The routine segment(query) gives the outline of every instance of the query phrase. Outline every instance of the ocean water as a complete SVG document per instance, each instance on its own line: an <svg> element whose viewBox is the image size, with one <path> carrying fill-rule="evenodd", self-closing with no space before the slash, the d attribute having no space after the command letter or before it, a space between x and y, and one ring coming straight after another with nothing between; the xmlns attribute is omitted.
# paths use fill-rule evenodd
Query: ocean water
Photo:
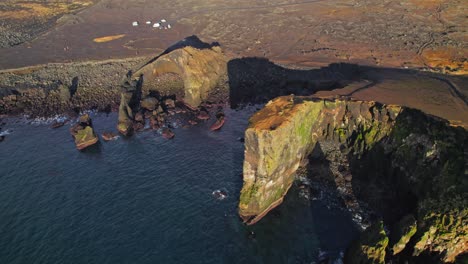
<svg viewBox="0 0 468 264"><path fill-rule="evenodd" d="M81 152L76 150L68 130L70 125L55 129L43 124L28 124L22 120L10 119L2 129L11 131L0 145L0 263L230 263L316 263L320 254L338 255L358 232L347 212L327 205L325 201L309 201L299 196L299 191L293 187L282 204L254 226L245 226L237 216L237 207L242 181L243 144L236 139L242 137L249 117L255 108L240 111L226 110L227 122L220 132L209 132L209 122L187 129L175 128L176 138L167 141L153 131L142 132L130 138L120 138L115 141L105 142ZM115 131L116 115L93 114L93 121L96 132ZM219 188L229 194L225 200L216 200L211 193Z"/></svg>

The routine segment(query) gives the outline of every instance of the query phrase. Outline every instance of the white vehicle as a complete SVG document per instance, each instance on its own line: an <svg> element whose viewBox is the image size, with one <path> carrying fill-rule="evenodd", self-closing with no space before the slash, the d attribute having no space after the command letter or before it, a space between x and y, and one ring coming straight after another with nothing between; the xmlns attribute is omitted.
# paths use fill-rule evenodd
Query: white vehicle
<svg viewBox="0 0 468 264"><path fill-rule="evenodd" d="M169 23L167 26L168 29L171 29L171 25Z"/></svg>
<svg viewBox="0 0 468 264"><path fill-rule="evenodd" d="M162 24L163 23L166 23L168 21L165 19L161 19Z"/></svg>
<svg viewBox="0 0 468 264"><path fill-rule="evenodd" d="M149 25L151 24L151 21L147 21L146 24Z"/></svg>
<svg viewBox="0 0 468 264"><path fill-rule="evenodd" d="M153 26L153 28L159 28L161 26L160 23L154 23Z"/></svg>
<svg viewBox="0 0 468 264"><path fill-rule="evenodd" d="M136 21L132 23L132 27L133 25L134 27L139 25L139 22Z"/></svg>

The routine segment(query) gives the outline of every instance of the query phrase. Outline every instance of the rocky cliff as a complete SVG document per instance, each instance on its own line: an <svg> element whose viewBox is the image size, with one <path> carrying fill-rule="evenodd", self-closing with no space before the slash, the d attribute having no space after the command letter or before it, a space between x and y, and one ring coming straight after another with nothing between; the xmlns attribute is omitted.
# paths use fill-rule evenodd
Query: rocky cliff
<svg viewBox="0 0 468 264"><path fill-rule="evenodd" d="M336 167L344 168L350 174L343 180L338 176L332 181L343 194L344 204L350 207L359 207L359 203L365 202L381 216L384 224L391 230L391 240L382 228L369 228L379 233L363 235L363 239L373 237L376 244L365 247L354 246L361 251L347 254L351 256L361 255L362 263L380 263L386 258L406 259L415 256L433 258L447 262L454 261L456 257L468 250L468 201L467 197L468 181L466 171L467 132L462 128L450 127L447 122L430 117L419 111L394 105L384 105L372 102L343 100L339 99L327 100L308 97L286 96L273 100L251 118L245 137L244 185L240 194L239 215L248 224L256 223L272 209L280 204L294 180L296 171L300 166L306 165L311 155L318 149L330 149L324 155L342 156ZM350 257L347 262L353 263L354 257ZM348 201L355 198L355 206ZM313 178L320 175L308 175ZM415 218L415 222L407 220ZM364 248L372 249L367 252Z"/></svg>
<svg viewBox="0 0 468 264"><path fill-rule="evenodd" d="M119 123L118 128L121 133L128 134L131 129L131 124L135 119L134 115L140 108L141 99L152 97L158 99L170 97L182 102L190 108L195 108L199 106L201 102L207 100L210 94L214 92L215 88L227 78L227 59L219 46L215 44L209 44L201 42L197 37L190 37L172 46L161 55L155 58L133 73L128 75L123 85L119 110Z"/></svg>

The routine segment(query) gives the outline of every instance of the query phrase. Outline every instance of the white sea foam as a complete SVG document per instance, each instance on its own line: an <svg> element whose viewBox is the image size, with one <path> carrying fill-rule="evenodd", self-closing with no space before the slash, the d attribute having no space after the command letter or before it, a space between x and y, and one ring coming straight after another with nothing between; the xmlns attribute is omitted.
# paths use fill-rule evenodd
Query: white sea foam
<svg viewBox="0 0 468 264"><path fill-rule="evenodd" d="M6 129L8 130L2 131L0 133L0 137L5 136L11 134L11 130L10 130Z"/></svg>

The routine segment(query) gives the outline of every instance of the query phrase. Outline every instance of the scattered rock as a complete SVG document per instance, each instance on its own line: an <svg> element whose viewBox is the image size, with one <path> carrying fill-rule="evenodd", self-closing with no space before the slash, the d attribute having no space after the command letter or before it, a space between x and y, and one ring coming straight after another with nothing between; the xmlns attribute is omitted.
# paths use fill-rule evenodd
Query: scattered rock
<svg viewBox="0 0 468 264"><path fill-rule="evenodd" d="M160 124L158 118L159 117L152 115L154 116L151 116L149 120L150 120L150 125L153 130L156 130L160 128Z"/></svg>
<svg viewBox="0 0 468 264"><path fill-rule="evenodd" d="M212 192L213 197L214 197L218 200L224 200L228 195L226 191L222 190L216 190Z"/></svg>
<svg viewBox="0 0 468 264"><path fill-rule="evenodd" d="M60 127L64 126L66 122L62 121L61 122L59 121L55 121L51 124L51 128L55 129Z"/></svg>
<svg viewBox="0 0 468 264"><path fill-rule="evenodd" d="M103 132L101 136L102 136L103 140L108 141L116 140L119 136L117 134L110 132Z"/></svg>
<svg viewBox="0 0 468 264"><path fill-rule="evenodd" d="M144 110L145 109L149 111L152 111L157 109L159 103L157 99L153 97L147 97L141 101L141 106Z"/></svg>
<svg viewBox="0 0 468 264"><path fill-rule="evenodd" d="M162 131L162 136L166 139L171 139L175 137L175 134L168 128L163 128Z"/></svg>
<svg viewBox="0 0 468 264"><path fill-rule="evenodd" d="M174 109L176 107L175 102L173 99L166 99L164 102L165 105L167 109Z"/></svg>
<svg viewBox="0 0 468 264"><path fill-rule="evenodd" d="M135 121L138 122L144 122L144 117L142 113L140 112L138 112L135 116Z"/></svg>
<svg viewBox="0 0 468 264"><path fill-rule="evenodd" d="M225 116L223 112L221 111L216 114L217 120L214 124L210 127L211 131L215 131L221 129L225 122Z"/></svg>
<svg viewBox="0 0 468 264"><path fill-rule="evenodd" d="M198 119L202 120L206 120L210 119L210 117L208 113L208 112L202 110L202 112L201 110L197 116Z"/></svg>

